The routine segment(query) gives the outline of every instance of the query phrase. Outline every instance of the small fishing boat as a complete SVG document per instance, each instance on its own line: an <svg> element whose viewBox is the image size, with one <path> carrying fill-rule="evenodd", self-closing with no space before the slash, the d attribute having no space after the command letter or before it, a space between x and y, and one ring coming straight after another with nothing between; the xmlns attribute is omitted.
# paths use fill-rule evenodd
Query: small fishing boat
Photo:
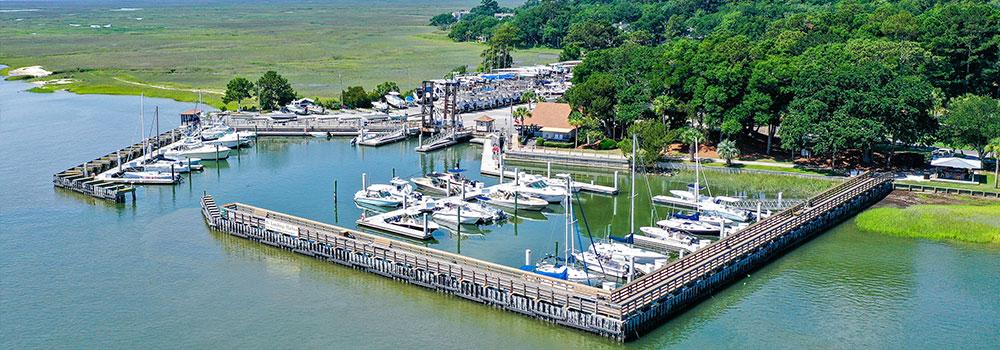
<svg viewBox="0 0 1000 350"><path fill-rule="evenodd" d="M520 194L516 194L512 191L500 189L494 189L485 194L476 197L476 199L485 204L501 208L510 209L514 209L516 204L517 209L524 210L540 211L548 206L549 202L535 197L531 197Z"/></svg>
<svg viewBox="0 0 1000 350"><path fill-rule="evenodd" d="M680 230L694 234L709 235L716 235L720 234L721 226L704 222L683 219L671 218L671 219L660 220L656 224L661 227L668 229Z"/></svg>
<svg viewBox="0 0 1000 350"><path fill-rule="evenodd" d="M387 207L395 207L402 204L403 198L393 194L383 187L387 185L372 185L364 189L357 191L354 196L354 200L359 203Z"/></svg>
<svg viewBox="0 0 1000 350"><path fill-rule="evenodd" d="M192 170L190 165L182 161L155 160L145 164L135 164L136 167L141 167L145 171L154 171L168 173L172 172L179 173L184 173L189 172Z"/></svg>

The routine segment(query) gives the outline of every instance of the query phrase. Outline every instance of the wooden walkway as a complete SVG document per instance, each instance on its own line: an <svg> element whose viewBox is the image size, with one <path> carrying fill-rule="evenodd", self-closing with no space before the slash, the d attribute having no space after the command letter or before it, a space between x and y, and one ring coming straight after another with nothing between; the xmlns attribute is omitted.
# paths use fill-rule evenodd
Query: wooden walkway
<svg viewBox="0 0 1000 350"><path fill-rule="evenodd" d="M540 275L501 265L379 236L325 224L237 203L217 207L211 195L202 198L203 214L211 227L220 231L422 286L544 320L625 341L635 338L659 325L666 319L794 247L803 241L876 202L891 190L891 177L866 173L842 183L799 204L748 227L615 290L609 291Z"/></svg>
<svg viewBox="0 0 1000 350"><path fill-rule="evenodd" d="M127 194L131 193L134 201L134 186L96 179L96 175L115 168L120 165L142 157L146 154L142 141L130 146L60 172L53 175L53 182L54 186L110 201L118 203L125 202ZM147 149L155 150L180 140L184 135L184 130L176 128L145 140Z"/></svg>

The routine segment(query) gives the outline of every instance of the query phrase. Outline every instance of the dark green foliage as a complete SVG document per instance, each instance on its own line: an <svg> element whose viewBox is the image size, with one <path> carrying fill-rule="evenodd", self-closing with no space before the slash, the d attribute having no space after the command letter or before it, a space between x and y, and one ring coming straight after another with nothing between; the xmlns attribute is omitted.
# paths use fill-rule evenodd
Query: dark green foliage
<svg viewBox="0 0 1000 350"><path fill-rule="evenodd" d="M368 108L372 106L370 97L363 87L359 86L352 86L342 93L343 104L348 108Z"/></svg>
<svg viewBox="0 0 1000 350"><path fill-rule="evenodd" d="M274 110L291 102L296 96L294 91L288 81L274 71L268 71L257 81L258 97L260 107L265 110Z"/></svg>
<svg viewBox="0 0 1000 350"><path fill-rule="evenodd" d="M567 142L545 141L544 141L545 142L539 146L541 146L557 148L573 148L575 143ZM543 140L540 137L539 140Z"/></svg>
<svg viewBox="0 0 1000 350"><path fill-rule="evenodd" d="M225 94L222 99L223 103L228 104L235 101L238 105L238 110L242 110L241 101L252 97L255 92L255 88L253 83L246 79L241 77L233 78L227 85L227 88Z"/></svg>
<svg viewBox="0 0 1000 350"><path fill-rule="evenodd" d="M443 29L456 22L457 22L456 18L450 14L446 13L442 13L431 18L430 25L439 27Z"/></svg>
<svg viewBox="0 0 1000 350"><path fill-rule="evenodd" d="M540 137L536 139L536 145L539 146L545 146L546 141L542 138Z"/></svg>
<svg viewBox="0 0 1000 350"><path fill-rule="evenodd" d="M617 142L612 139L606 139L608 138L601 140L599 144L597 145L597 149L602 150L608 150L617 148L618 145Z"/></svg>
<svg viewBox="0 0 1000 350"><path fill-rule="evenodd" d="M387 94L392 91L399 91L398 85L394 82L383 82L375 87L372 91L369 97L372 101L377 101L382 98Z"/></svg>

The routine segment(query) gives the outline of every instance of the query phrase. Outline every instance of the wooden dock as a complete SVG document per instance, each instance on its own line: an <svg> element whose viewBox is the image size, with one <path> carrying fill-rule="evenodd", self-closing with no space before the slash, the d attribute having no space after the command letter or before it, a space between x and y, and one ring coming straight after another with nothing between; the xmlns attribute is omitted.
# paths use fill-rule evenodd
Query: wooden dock
<svg viewBox="0 0 1000 350"><path fill-rule="evenodd" d="M115 169L121 165L145 156L147 149L155 150L175 142L183 138L184 130L176 128L145 140L146 148L143 148L143 141L52 175L54 186L117 203L126 202L127 194L131 193L134 201L135 195L135 189L132 185L113 182L96 178L98 174Z"/></svg>
<svg viewBox="0 0 1000 350"><path fill-rule="evenodd" d="M687 308L829 227L846 219L884 197L892 188L891 177L865 172L801 203L735 233L617 289L609 291L553 278L501 265L375 235L368 234L237 203L217 207L211 195L202 197L202 212L211 227L223 232L468 299L550 322L598 334L622 341L634 339L660 325L663 321Z"/></svg>

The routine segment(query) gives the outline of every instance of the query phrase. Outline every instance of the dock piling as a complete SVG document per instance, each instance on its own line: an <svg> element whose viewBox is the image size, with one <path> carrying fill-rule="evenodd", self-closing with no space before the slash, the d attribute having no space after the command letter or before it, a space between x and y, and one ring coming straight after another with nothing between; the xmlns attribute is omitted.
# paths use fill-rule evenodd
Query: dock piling
<svg viewBox="0 0 1000 350"><path fill-rule="evenodd" d="M525 252L525 261L524 265L531 265L530 259L531 251L530 249L526 249Z"/></svg>

